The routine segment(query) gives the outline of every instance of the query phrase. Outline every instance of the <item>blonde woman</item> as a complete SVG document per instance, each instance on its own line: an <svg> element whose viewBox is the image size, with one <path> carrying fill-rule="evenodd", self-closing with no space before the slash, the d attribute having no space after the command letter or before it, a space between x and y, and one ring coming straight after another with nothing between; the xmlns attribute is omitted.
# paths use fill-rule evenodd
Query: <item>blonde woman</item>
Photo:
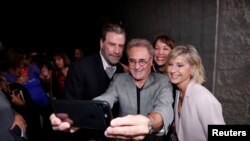
<svg viewBox="0 0 250 141"><path fill-rule="evenodd" d="M205 79L204 73L204 69L201 58L194 46L188 45L183 46L178 46L173 49L169 55L168 62L167 71L170 79L173 84L176 84L178 89L176 94L175 103L175 127L176 131L179 141L206 141L208 138L208 124L225 124L224 119L222 113L222 107L218 100L214 96L211 92L202 85Z"/></svg>

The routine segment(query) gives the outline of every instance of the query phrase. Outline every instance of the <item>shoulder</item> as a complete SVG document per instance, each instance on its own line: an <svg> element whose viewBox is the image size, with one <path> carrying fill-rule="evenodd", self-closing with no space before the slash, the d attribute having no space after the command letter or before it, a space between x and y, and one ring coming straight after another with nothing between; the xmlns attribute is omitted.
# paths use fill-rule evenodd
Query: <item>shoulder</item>
<svg viewBox="0 0 250 141"><path fill-rule="evenodd" d="M197 102L201 104L204 103L202 104L209 103L218 103L218 101L214 95L205 87L199 84L194 84L190 87L190 91L189 92L193 98L194 97L197 101Z"/></svg>
<svg viewBox="0 0 250 141"><path fill-rule="evenodd" d="M150 77L150 78L155 80L158 81L170 81L168 76L165 74L158 73L154 72L151 72Z"/></svg>
<svg viewBox="0 0 250 141"><path fill-rule="evenodd" d="M124 73L118 73L114 75L113 80L118 81L130 80L132 77L128 72Z"/></svg>
<svg viewBox="0 0 250 141"><path fill-rule="evenodd" d="M194 83L196 84L192 84L189 89L191 90L188 90L192 93L198 93L202 96L213 96L213 95L207 88L200 84Z"/></svg>

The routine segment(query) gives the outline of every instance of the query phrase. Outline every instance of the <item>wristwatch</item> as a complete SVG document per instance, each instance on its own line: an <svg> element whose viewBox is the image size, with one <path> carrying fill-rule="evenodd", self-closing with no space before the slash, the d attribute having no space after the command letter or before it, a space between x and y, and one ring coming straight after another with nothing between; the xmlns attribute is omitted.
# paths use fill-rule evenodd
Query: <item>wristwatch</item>
<svg viewBox="0 0 250 141"><path fill-rule="evenodd" d="M153 127L153 123L150 117L148 116L147 115L148 121L148 126L149 134L152 134L154 131Z"/></svg>

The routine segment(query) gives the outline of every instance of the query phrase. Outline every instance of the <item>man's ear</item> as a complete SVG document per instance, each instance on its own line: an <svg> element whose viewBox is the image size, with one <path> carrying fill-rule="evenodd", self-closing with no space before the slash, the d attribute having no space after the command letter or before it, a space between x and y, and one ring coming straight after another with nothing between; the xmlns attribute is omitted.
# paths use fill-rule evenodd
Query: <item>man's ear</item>
<svg viewBox="0 0 250 141"><path fill-rule="evenodd" d="M104 40L100 39L100 47L103 48L103 41Z"/></svg>
<svg viewBox="0 0 250 141"><path fill-rule="evenodd" d="M151 67L153 64L153 59L155 58L151 57L150 61Z"/></svg>

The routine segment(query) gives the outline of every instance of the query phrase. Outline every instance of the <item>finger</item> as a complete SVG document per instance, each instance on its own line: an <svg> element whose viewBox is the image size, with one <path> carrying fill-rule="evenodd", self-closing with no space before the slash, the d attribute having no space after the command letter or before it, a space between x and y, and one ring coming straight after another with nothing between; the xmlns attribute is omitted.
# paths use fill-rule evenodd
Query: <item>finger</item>
<svg viewBox="0 0 250 141"><path fill-rule="evenodd" d="M137 125L139 126L129 126L113 127L108 127L106 131L105 131L108 135L119 136L134 136L147 135L148 133L148 128L146 126L142 125Z"/></svg>
<svg viewBox="0 0 250 141"><path fill-rule="evenodd" d="M145 116L141 115L128 115L124 117L119 117L112 120L110 124L112 126L129 126L133 125L134 126L143 124L147 124L148 123L148 119Z"/></svg>
<svg viewBox="0 0 250 141"><path fill-rule="evenodd" d="M58 125L61 124L62 121L60 121L62 120L57 117L56 116L54 113L52 115L51 113L50 119L52 126Z"/></svg>
<svg viewBox="0 0 250 141"><path fill-rule="evenodd" d="M62 120L67 119L69 117L67 113L57 113L56 116Z"/></svg>
<svg viewBox="0 0 250 141"><path fill-rule="evenodd" d="M144 135L138 136L132 137L134 136L125 136L119 135L115 136L113 135L109 135L105 133L105 136L109 138L113 138L127 140L142 140L147 136Z"/></svg>
<svg viewBox="0 0 250 141"><path fill-rule="evenodd" d="M70 128L70 124L67 122L62 122L58 127L58 128L60 131L64 131Z"/></svg>
<svg viewBox="0 0 250 141"><path fill-rule="evenodd" d="M69 119L71 118L67 118L62 121L64 122L68 122L71 126L73 124L73 120Z"/></svg>
<svg viewBox="0 0 250 141"><path fill-rule="evenodd" d="M77 127L73 127L71 128L70 129L70 133L73 133L77 131L78 130L80 129Z"/></svg>
<svg viewBox="0 0 250 141"><path fill-rule="evenodd" d="M106 137L111 138L124 139L131 139L132 137L131 136L117 135L110 134L106 131L105 130L104 134Z"/></svg>
<svg viewBox="0 0 250 141"><path fill-rule="evenodd" d="M130 115L123 117L119 117L112 120L111 121L110 125L113 126L127 126L136 124L135 122L134 124L134 119L132 119L132 115Z"/></svg>
<svg viewBox="0 0 250 141"><path fill-rule="evenodd" d="M145 135L139 135L141 136L136 136L131 139L135 140L142 140L147 136Z"/></svg>

